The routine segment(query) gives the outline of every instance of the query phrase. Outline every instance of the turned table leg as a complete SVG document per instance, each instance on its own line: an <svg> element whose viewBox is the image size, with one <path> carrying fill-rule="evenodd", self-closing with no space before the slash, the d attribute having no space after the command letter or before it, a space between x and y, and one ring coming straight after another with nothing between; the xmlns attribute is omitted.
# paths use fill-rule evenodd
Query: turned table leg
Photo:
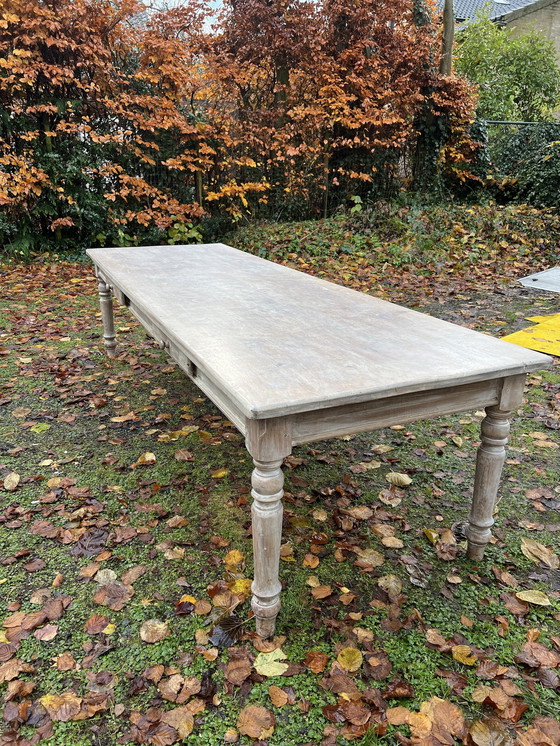
<svg viewBox="0 0 560 746"><path fill-rule="evenodd" d="M274 634L275 620L280 608L280 597L281 585L279 579L279 565L283 510L282 503L284 478L281 459L268 462L254 461L255 467L252 474L252 520L254 571L252 606L256 619L256 632L264 638Z"/></svg>
<svg viewBox="0 0 560 746"><path fill-rule="evenodd" d="M256 632L263 637L273 636L275 629L275 623L280 607L281 584L279 580L279 568L283 509L282 504L284 476L281 468L283 458L291 453L292 443L292 423L286 416L267 420L246 420L246 445L254 461L254 469L252 473L252 522L254 573L252 607L256 620Z"/></svg>
<svg viewBox="0 0 560 746"><path fill-rule="evenodd" d="M116 356L116 343L114 327L113 308L112 294L110 286L100 279L98 287L103 326L103 334L105 346L108 357L113 358Z"/></svg>
<svg viewBox="0 0 560 746"><path fill-rule="evenodd" d="M494 510L503 466L506 454L506 447L510 430L510 419L512 410L521 404L525 375L518 375L505 380L502 389L499 404L486 408L486 416L481 424L481 442L477 455L473 499L466 532L468 541L468 555L471 559L480 560L491 537L491 528L494 523Z"/></svg>

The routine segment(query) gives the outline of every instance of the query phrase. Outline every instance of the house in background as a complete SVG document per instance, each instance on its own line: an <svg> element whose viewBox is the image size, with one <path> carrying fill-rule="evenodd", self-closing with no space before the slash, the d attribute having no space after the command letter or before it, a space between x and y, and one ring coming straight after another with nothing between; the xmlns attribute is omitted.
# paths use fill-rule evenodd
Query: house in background
<svg viewBox="0 0 560 746"><path fill-rule="evenodd" d="M521 35L535 28L554 44L559 61L560 59L560 0L489 0L454 0L456 22L461 23L475 18L477 12L487 7L490 9L490 18L497 23L504 26L511 31L513 36ZM438 9L443 10L444 0L438 0Z"/></svg>

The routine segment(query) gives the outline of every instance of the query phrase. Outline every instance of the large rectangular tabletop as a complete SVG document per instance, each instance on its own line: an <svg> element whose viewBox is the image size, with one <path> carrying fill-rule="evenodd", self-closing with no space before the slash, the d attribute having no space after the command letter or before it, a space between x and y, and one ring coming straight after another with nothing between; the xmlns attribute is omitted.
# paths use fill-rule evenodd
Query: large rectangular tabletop
<svg viewBox="0 0 560 746"><path fill-rule="evenodd" d="M220 244L200 245L89 249L99 278L107 352L113 355L115 344L110 291L128 307L193 380L242 431L256 465L253 475L255 564L254 607L261 633L270 634L279 605L277 566L280 532L282 487L280 465L294 444L480 407L489 408L482 435L469 528L469 553L478 558L489 538L494 502L504 455L510 411L520 403L525 374L548 366L549 357L308 275Z"/></svg>

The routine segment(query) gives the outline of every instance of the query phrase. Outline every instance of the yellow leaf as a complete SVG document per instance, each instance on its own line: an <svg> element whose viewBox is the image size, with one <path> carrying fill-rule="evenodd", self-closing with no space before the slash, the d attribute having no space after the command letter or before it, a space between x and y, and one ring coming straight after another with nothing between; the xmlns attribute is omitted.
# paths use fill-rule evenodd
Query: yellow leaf
<svg viewBox="0 0 560 746"><path fill-rule="evenodd" d="M242 564L244 561L244 556L242 552L236 549L234 549L229 551L226 555L224 559L225 564L231 567L235 567Z"/></svg>
<svg viewBox="0 0 560 746"><path fill-rule="evenodd" d="M259 653L255 660L254 667L258 673L267 677L278 676L283 674L288 668L288 664L282 662L287 657L283 651L279 648L269 653Z"/></svg>
<svg viewBox="0 0 560 746"><path fill-rule="evenodd" d="M375 550L371 549L366 549L364 550L360 550L356 552L358 558L357 562L361 567L368 566L376 567L382 565L385 560L384 556Z"/></svg>
<svg viewBox="0 0 560 746"><path fill-rule="evenodd" d="M102 631L103 634L110 635L114 633L116 629L116 625L114 623L110 623L106 625L106 626Z"/></svg>
<svg viewBox="0 0 560 746"><path fill-rule="evenodd" d="M229 472L229 470L225 468L221 468L212 472L211 475L212 478L222 478L226 476Z"/></svg>
<svg viewBox="0 0 560 746"><path fill-rule="evenodd" d="M46 423L38 423L34 425L29 429L34 433L39 434L44 432L50 429L50 425Z"/></svg>
<svg viewBox="0 0 560 746"><path fill-rule="evenodd" d="M156 457L154 453L150 452L146 452L141 455L135 463L131 465L133 469L134 468L141 465L153 465L156 461Z"/></svg>
<svg viewBox="0 0 560 746"><path fill-rule="evenodd" d="M543 592L536 590L528 590L526 591L522 591L515 594L518 599L535 605L544 606L550 606L551 604L550 600Z"/></svg>
<svg viewBox="0 0 560 746"><path fill-rule="evenodd" d="M232 583L227 585L230 591L235 594L242 595L247 597L251 594L251 590L252 580L249 578L241 578L236 580Z"/></svg>
<svg viewBox="0 0 560 746"><path fill-rule="evenodd" d="M477 658L472 654L471 649L468 645L456 645L451 648L452 655L454 659L466 665L470 666L474 666L477 662Z"/></svg>
<svg viewBox="0 0 560 746"><path fill-rule="evenodd" d="M337 660L341 667L347 671L351 672L355 672L361 667L363 660L363 655L358 649L351 647L346 647L337 655Z"/></svg>
<svg viewBox="0 0 560 746"><path fill-rule="evenodd" d="M15 491L18 486L20 482L20 475L14 472L12 472L6 476L3 483L4 489L9 492Z"/></svg>
<svg viewBox="0 0 560 746"><path fill-rule="evenodd" d="M560 565L560 559L555 553L543 545L531 539L522 536L521 543L521 550L524 555L533 562L537 564L540 562L551 569L558 569Z"/></svg>
<svg viewBox="0 0 560 746"><path fill-rule="evenodd" d="M423 531L424 534L433 545L435 545L439 540L439 534L435 531L431 529L427 528L424 528Z"/></svg>

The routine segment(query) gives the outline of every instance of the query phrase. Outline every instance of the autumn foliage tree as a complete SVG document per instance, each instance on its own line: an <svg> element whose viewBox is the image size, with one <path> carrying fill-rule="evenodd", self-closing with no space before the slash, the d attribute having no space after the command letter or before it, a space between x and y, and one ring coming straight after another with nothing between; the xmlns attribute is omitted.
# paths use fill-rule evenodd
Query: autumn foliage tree
<svg viewBox="0 0 560 746"><path fill-rule="evenodd" d="M187 107L182 105L190 84L183 58L189 45L181 44L181 54L165 24L139 26L137 19L142 6L134 0L6 0L0 22L0 201L4 242L21 255L46 248L100 243L126 243L137 230L145 236L161 233L178 221L183 223L202 215L193 193L180 180L169 189L161 188L150 177L151 170L178 152L195 151L205 138ZM195 5L176 13L173 34L183 25L200 32L203 21ZM190 168L205 167L193 161Z"/></svg>
<svg viewBox="0 0 560 746"><path fill-rule="evenodd" d="M419 20L417 0L322 0L229 0L216 18L197 0L150 15L138 0L5 0L0 21L0 103L4 111L0 124L0 229L4 245L19 253L74 246L177 241L196 237L196 225L201 218L222 221L224 225L248 215L281 218L323 216L352 196L384 193L412 171L407 164L422 134L422 122L428 120L445 134L435 141L431 169L437 172L439 156L452 131L463 131L472 113L472 100L464 82L437 73L440 43L438 26L427 11Z"/></svg>

